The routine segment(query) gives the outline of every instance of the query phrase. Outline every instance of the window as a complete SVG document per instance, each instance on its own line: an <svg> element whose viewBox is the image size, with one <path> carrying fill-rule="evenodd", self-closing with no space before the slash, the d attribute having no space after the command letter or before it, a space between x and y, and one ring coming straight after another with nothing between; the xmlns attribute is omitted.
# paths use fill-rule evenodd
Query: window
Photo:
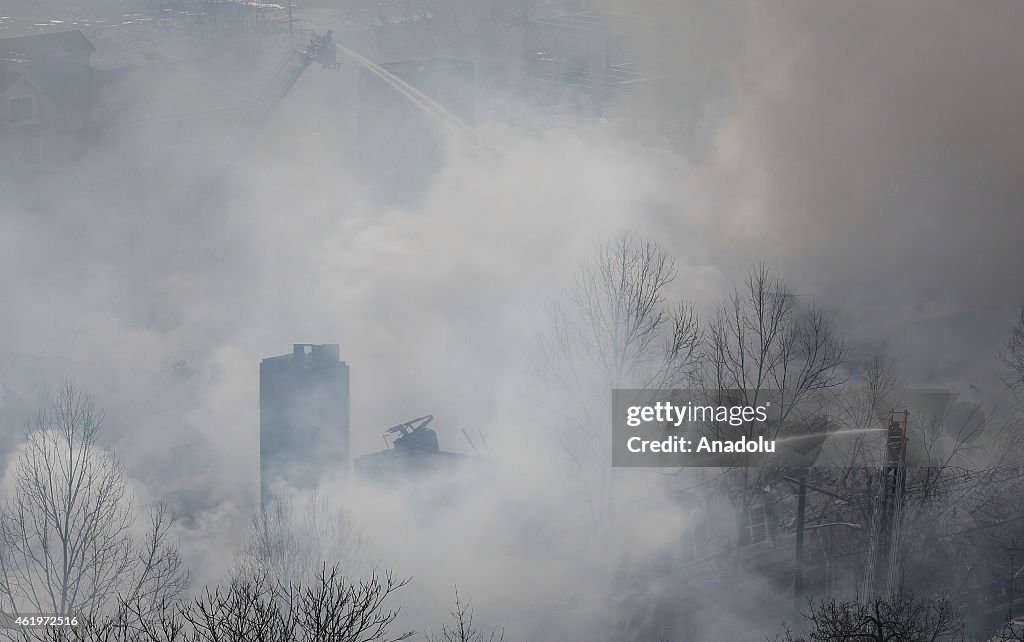
<svg viewBox="0 0 1024 642"><path fill-rule="evenodd" d="M34 119L33 98L29 95L24 97L18 97L10 99L10 119L12 123L30 122Z"/></svg>
<svg viewBox="0 0 1024 642"><path fill-rule="evenodd" d="M762 541L767 538L767 522L765 508L759 505L753 506L749 509L748 520L748 532L750 544Z"/></svg>

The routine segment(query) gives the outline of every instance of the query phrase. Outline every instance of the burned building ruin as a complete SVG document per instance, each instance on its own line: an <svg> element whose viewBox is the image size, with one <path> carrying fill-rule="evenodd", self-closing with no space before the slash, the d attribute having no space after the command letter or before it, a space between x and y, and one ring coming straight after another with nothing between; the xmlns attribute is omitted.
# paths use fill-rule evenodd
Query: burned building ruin
<svg viewBox="0 0 1024 642"><path fill-rule="evenodd" d="M398 482L413 476L449 470L469 459L466 455L441 450L436 432L427 426L435 419L431 414L389 428L384 434L385 441L390 447L385 450L368 454L354 460L354 470L359 477L372 482L387 483Z"/></svg>
<svg viewBox="0 0 1024 642"><path fill-rule="evenodd" d="M343 475L347 473L349 458L350 411L349 366L339 358L339 346L335 344L294 344L292 353L262 360L260 367L260 489L261 505L265 507L284 492L311 490L331 475Z"/></svg>

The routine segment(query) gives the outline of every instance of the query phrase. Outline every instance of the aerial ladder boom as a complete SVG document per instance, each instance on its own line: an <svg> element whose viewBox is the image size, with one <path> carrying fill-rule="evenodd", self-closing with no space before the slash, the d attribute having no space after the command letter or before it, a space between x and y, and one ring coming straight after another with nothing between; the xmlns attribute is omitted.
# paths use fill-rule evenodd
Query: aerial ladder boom
<svg viewBox="0 0 1024 642"><path fill-rule="evenodd" d="M865 595L886 598L893 596L898 589L900 575L898 554L899 550L899 535L901 526L907 474L906 465L907 431L909 412L905 409L900 418L895 411L890 409L883 467L879 471L879 487L873 510L869 535L869 550L865 571L863 591Z"/></svg>
<svg viewBox="0 0 1024 642"><path fill-rule="evenodd" d="M332 36L332 31L328 31L323 35L313 35L308 43L301 47L289 48L271 75L270 79L256 99L251 109L236 129L229 143L229 164L237 157L245 143L253 137L302 76L311 63L317 62L328 68L338 69L336 50Z"/></svg>

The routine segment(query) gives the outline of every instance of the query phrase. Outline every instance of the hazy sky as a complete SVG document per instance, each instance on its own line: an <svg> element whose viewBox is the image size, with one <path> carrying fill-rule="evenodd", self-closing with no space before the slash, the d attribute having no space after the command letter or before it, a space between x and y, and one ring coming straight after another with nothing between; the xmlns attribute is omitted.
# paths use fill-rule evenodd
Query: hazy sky
<svg viewBox="0 0 1024 642"><path fill-rule="evenodd" d="M712 151L676 189L681 215L663 217L669 236L698 233L719 243L718 264L738 267L758 257L781 270L799 292L838 307L858 340L888 344L921 383L979 381L992 386L988 364L1022 303L1018 284L1023 261L1017 248L1022 229L1022 123L1015 112L1024 95L1024 81L1015 71L1024 56L1024 45L1017 36L1024 17L1018 5L1001 3L789 3L729 5L729 21L710 19L697 41L714 43L693 52L692 39L670 37L693 27L694 6L652 3L651 10L664 11L665 35L649 50L685 68L704 61L730 79L730 113ZM720 42L736 45L722 52Z"/></svg>
<svg viewBox="0 0 1024 642"><path fill-rule="evenodd" d="M453 152L422 201L412 206L382 205L344 162L308 141L341 124L322 76L308 75L270 126L283 128L265 148L243 160L211 197L196 186L212 167L169 151L157 180L125 187L117 178L132 175L122 156L104 150L85 157L64 191L0 187L0 326L0 380L13 418L62 377L76 377L108 411L108 437L147 495L169 494L197 510L187 548L196 558L234 545L256 491L259 359L289 352L293 342L337 343L352 368L352 442L355 455L381 448L384 428L416 416L434 414L444 448L467 450L459 430L481 428L515 462L529 461L533 442L517 435L531 349L546 303L562 295L585 252L624 229L651 236L678 257L681 272L672 292L710 312L753 262L765 261L789 281L797 294L831 307L858 351L887 344L912 385L996 384L993 358L1024 300L1020 245L1024 196L1024 126L1018 112L1024 100L1024 12L1017 3L905 2L721 4L658 2L601 2L612 11L633 14L626 47L663 85L637 92L635 109L662 124L703 115L710 132L699 145L639 144L628 128L538 129L483 116L478 127L493 149ZM510 507L546 493L538 479L557 484L562 473L550 468L527 485L529 474L503 481ZM479 543L502 531L498 515L467 531ZM515 590L558 573L532 568ZM451 524L431 532L432 542L451 538ZM172 366L186 361L192 378L177 379ZM585 549L573 560L601 561L600 551ZM559 540L567 556L577 523ZM558 512L559 493L538 515ZM482 511L486 499L474 496L466 504ZM19 427L4 427L11 446Z"/></svg>

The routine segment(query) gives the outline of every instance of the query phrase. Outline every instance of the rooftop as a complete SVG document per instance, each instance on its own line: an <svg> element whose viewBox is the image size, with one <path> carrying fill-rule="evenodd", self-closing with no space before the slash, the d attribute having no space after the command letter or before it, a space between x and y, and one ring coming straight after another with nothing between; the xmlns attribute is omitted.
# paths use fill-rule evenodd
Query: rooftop
<svg viewBox="0 0 1024 642"><path fill-rule="evenodd" d="M23 74L11 71L7 71L0 69L0 93L5 91L16 83L23 75Z"/></svg>
<svg viewBox="0 0 1024 642"><path fill-rule="evenodd" d="M6 59L14 57L27 57L31 59L38 57L56 57L95 52L95 47L80 30L67 31L0 39L0 54Z"/></svg>

